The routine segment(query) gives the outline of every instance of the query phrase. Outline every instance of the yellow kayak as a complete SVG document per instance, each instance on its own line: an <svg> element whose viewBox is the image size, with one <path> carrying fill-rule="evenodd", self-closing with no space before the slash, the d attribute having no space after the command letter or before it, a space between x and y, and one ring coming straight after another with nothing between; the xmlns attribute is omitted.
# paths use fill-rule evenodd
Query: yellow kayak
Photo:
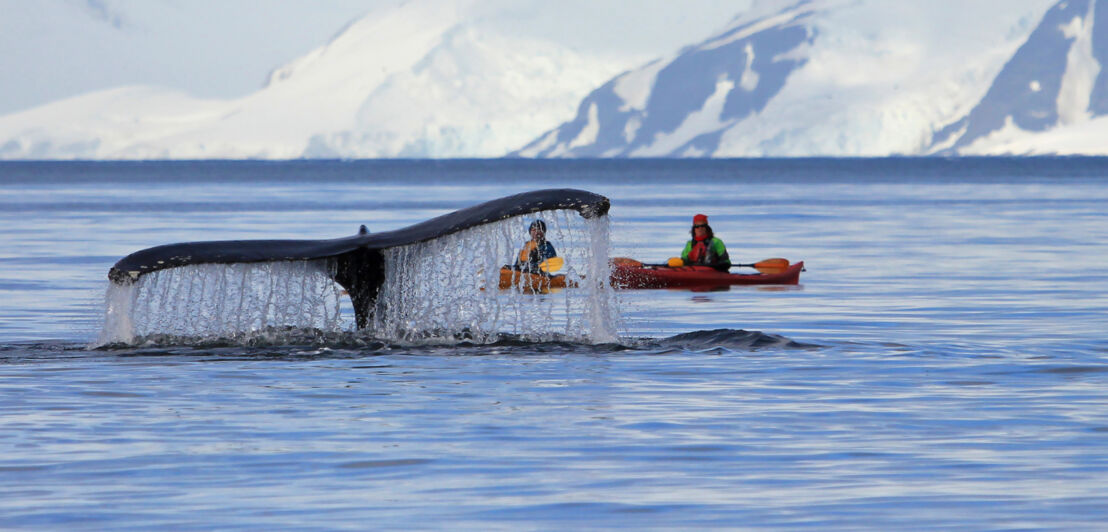
<svg viewBox="0 0 1108 532"><path fill-rule="evenodd" d="M501 268L499 285L500 289L517 288L523 291L542 293L547 292L551 289L559 289L578 286L576 282L567 280L565 275L552 275L523 272L509 268Z"/></svg>

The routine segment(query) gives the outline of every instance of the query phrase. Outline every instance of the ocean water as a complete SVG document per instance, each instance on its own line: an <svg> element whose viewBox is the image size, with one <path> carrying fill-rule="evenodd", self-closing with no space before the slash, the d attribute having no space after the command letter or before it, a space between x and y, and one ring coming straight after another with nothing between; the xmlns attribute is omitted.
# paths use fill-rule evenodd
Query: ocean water
<svg viewBox="0 0 1108 532"><path fill-rule="evenodd" d="M1108 158L717 160L713 161L429 161L0 163L0 528L7 530L292 529L636 529L1103 530L1108 511ZM103 326L108 269L118 258L149 246L195 240L345 237L365 223L372 231L392 230L510 193L557 187L582 188L611 198L609 254L658 263L681 252L693 213L705 213L737 263L779 256L807 264L798 287L734 287L727 291L643 290L617 293L619 341L605 343L511 334L493 340L419 343L341 332L292 331L245 340L169 337L133 345L96 346Z"/></svg>

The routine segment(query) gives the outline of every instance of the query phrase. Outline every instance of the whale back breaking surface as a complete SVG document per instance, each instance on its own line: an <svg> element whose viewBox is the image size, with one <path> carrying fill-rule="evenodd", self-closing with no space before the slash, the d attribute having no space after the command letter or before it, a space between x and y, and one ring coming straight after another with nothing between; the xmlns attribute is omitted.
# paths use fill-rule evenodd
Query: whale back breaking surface
<svg viewBox="0 0 1108 532"><path fill-rule="evenodd" d="M177 243L149 248L130 254L119 261L110 269L108 277L115 286L126 287L153 273L178 267L210 264L243 265L262 263L306 263L312 265L309 271L318 272L338 284L349 294L358 328L366 328L379 310L377 300L386 279L386 256L396 256L391 250L410 247L511 218L544 211L574 211L586 220L604 217L610 206L608 198L586 191L573 189L550 189L523 193L494 200L446 214L402 229L370 234L363 225L358 234L349 237L325 240L237 240Z"/></svg>

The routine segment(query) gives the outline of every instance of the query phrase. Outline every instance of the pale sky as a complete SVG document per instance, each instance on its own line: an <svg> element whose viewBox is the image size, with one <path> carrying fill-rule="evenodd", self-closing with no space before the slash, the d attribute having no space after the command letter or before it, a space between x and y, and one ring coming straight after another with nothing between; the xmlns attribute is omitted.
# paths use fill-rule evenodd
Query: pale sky
<svg viewBox="0 0 1108 532"><path fill-rule="evenodd" d="M0 114L5 114L92 91L128 85L153 85L175 88L199 97L226 98L240 96L260 88L271 70L327 42L350 21L401 0L0 0ZM488 24L569 45L581 52L627 56L630 65L672 52L685 45L701 41L751 4L753 0L557 0L474 0L474 12Z"/></svg>

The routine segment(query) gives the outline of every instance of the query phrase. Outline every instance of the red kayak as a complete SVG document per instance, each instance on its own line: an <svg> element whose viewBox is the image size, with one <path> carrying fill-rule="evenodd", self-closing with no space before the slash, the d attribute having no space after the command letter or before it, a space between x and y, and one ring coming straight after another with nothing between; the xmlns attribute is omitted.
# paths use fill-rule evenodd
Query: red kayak
<svg viewBox="0 0 1108 532"><path fill-rule="evenodd" d="M783 268L762 273L741 274L722 272L707 266L690 266L672 267L656 265L635 264L631 261L624 262L612 261L612 276L613 286L623 289L637 289L683 287L718 287L734 285L796 285L799 281L799 275L805 265L802 261Z"/></svg>

